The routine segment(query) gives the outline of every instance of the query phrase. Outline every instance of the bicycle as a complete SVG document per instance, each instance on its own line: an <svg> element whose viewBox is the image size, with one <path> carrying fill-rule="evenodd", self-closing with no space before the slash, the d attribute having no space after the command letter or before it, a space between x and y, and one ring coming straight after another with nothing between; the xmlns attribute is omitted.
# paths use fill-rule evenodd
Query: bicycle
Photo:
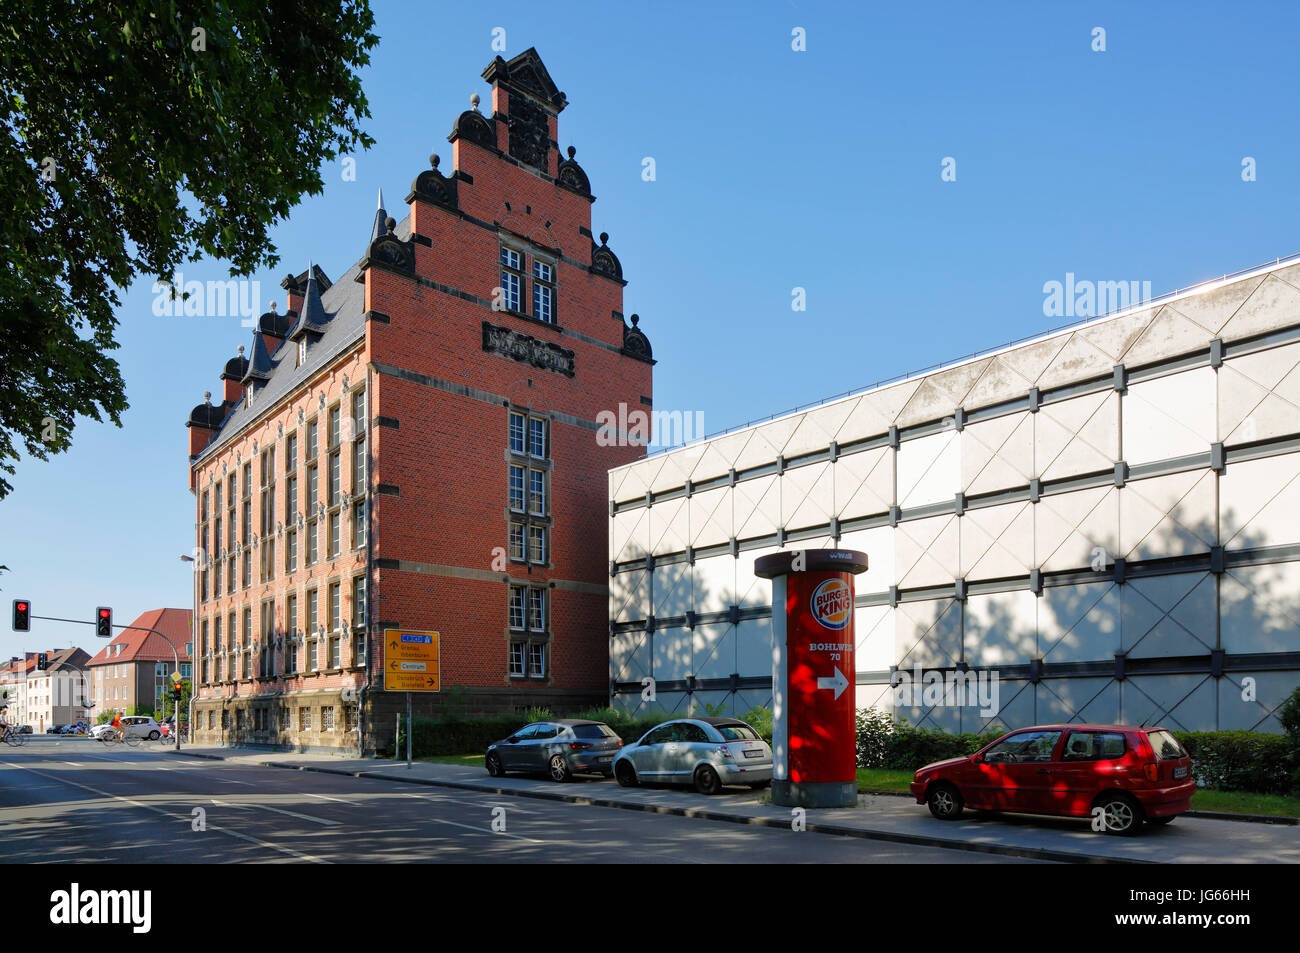
<svg viewBox="0 0 1300 953"><path fill-rule="evenodd" d="M139 746L143 740L139 737L124 733L121 735L116 731L105 731L100 734L99 740L106 745L110 745L116 743L122 743L134 748Z"/></svg>
<svg viewBox="0 0 1300 953"><path fill-rule="evenodd" d="M3 735L0 739L5 743L15 747L20 747L26 743L26 734L20 731L17 726L9 725L4 725L3 730Z"/></svg>

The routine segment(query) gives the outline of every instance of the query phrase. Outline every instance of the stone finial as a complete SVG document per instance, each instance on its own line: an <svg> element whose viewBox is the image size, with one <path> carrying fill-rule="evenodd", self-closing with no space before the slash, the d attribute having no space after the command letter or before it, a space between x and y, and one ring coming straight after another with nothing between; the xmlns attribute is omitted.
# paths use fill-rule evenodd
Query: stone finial
<svg viewBox="0 0 1300 953"><path fill-rule="evenodd" d="M245 349L243 345L239 345L237 350L238 352L238 356L242 358L244 354Z"/></svg>
<svg viewBox="0 0 1300 953"><path fill-rule="evenodd" d="M205 391L204 393L205 403L210 405L211 399L211 391Z"/></svg>
<svg viewBox="0 0 1300 953"><path fill-rule="evenodd" d="M609 237L607 232L602 232L600 235L600 240L602 245L607 244L608 238Z"/></svg>
<svg viewBox="0 0 1300 953"><path fill-rule="evenodd" d="M633 313L630 318L632 326L635 327L639 324L639 315Z"/></svg>
<svg viewBox="0 0 1300 953"><path fill-rule="evenodd" d="M440 157L437 153L432 153L429 157L431 168L436 170L439 166L440 162Z"/></svg>
<svg viewBox="0 0 1300 953"><path fill-rule="evenodd" d="M277 314L277 302L273 300L270 303L270 314Z"/></svg>
<svg viewBox="0 0 1300 953"><path fill-rule="evenodd" d="M477 112L480 104L480 98L478 93L473 93L470 98L471 106Z"/></svg>
<svg viewBox="0 0 1300 953"><path fill-rule="evenodd" d="M391 216L386 219L385 224L387 231L391 233L395 230L396 220Z"/></svg>
<svg viewBox="0 0 1300 953"><path fill-rule="evenodd" d="M576 148L570 145L567 149L567 154L570 160L574 159L576 152Z"/></svg>

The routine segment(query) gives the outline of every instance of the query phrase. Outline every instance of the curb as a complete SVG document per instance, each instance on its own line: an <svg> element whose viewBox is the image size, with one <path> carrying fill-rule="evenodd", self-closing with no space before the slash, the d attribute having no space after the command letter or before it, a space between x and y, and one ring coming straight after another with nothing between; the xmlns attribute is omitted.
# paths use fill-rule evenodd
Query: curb
<svg viewBox="0 0 1300 953"><path fill-rule="evenodd" d="M510 789L456 781L396 776L375 771L258 761L250 761L256 766L321 773L449 788L495 794L663 814L782 829L787 825L769 818L744 816L703 809L635 803L577 795ZM1153 861L1057 851L1049 848L1033 848L954 841L942 838L846 827L838 825L809 822L804 830L811 832L1014 857L1080 864L1149 864ZM1181 816L1281 826L1300 826L1300 818L1204 811L1188 811ZM906 792L859 789L860 795L910 798ZM189 753L182 751L182 755L216 761L231 760L220 755Z"/></svg>
<svg viewBox="0 0 1300 953"><path fill-rule="evenodd" d="M1181 816L1264 824L1288 826L1300 825L1300 818L1288 816L1245 814L1210 811L1191 810L1186 812Z"/></svg>
<svg viewBox="0 0 1300 953"><path fill-rule="evenodd" d="M567 794L503 788L454 781L394 776L380 772L261 762L254 762L261 766L458 789L507 796L524 797L693 818L787 830L788 823L770 818L745 816L704 809L637 803ZM1147 864L1153 861L1073 853L1043 848L1020 847L1011 845L972 843L925 836L855 828L838 825L809 822L804 829L809 832L1012 857L1078 864Z"/></svg>

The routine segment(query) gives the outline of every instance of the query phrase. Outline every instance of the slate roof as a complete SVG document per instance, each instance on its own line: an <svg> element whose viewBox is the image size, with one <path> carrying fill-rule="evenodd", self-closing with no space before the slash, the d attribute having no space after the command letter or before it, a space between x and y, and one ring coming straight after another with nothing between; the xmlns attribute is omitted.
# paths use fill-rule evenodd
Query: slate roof
<svg viewBox="0 0 1300 953"><path fill-rule="evenodd" d="M173 650L163 638L142 628L127 628L122 631L90 659L89 666L140 661L173 661ZM191 609L165 608L147 611L133 621L131 625L155 629L165 633L175 642L178 654L183 660L191 658L185 651L186 642L193 642L191 626ZM123 646L120 656L116 653L115 646L119 644Z"/></svg>
<svg viewBox="0 0 1300 953"><path fill-rule="evenodd" d="M195 458L196 465L214 454L271 408L364 337L364 285L356 280L360 270L358 261L319 296L324 313L312 316L314 325L321 330L319 338L310 341L306 362L300 367L295 366L296 345L291 341L284 341L269 358L270 366L265 384L257 387L251 408L242 399L232 407L214 438ZM394 234L404 241L409 239L409 215L394 228ZM308 311L305 301L303 311Z"/></svg>

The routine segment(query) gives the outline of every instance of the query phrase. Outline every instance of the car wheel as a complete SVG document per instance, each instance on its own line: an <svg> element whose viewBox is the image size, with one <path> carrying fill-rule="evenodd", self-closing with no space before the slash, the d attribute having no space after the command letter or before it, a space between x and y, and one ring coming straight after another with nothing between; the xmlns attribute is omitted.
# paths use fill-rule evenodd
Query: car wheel
<svg viewBox="0 0 1300 953"><path fill-rule="evenodd" d="M960 793L952 784L940 783L932 786L926 796L926 803L932 815L936 818L942 820L954 820L960 817L963 809L963 803Z"/></svg>
<svg viewBox="0 0 1300 953"><path fill-rule="evenodd" d="M153 741L157 740L160 736L160 732L155 730L151 732L148 736L149 740Z"/></svg>
<svg viewBox="0 0 1300 953"><path fill-rule="evenodd" d="M1153 818L1146 818L1146 823L1159 826L1163 826L1168 824L1175 820L1176 815L1170 815L1168 816Z"/></svg>
<svg viewBox="0 0 1300 953"><path fill-rule="evenodd" d="M706 795L713 795L719 792L722 785L719 777L716 771L708 765L702 765L695 771L694 780L696 790L700 793Z"/></svg>
<svg viewBox="0 0 1300 953"><path fill-rule="evenodd" d="M549 773L552 780L558 782L562 782L567 781L570 777L570 770L566 758L562 755L557 754L550 759L549 766Z"/></svg>
<svg viewBox="0 0 1300 953"><path fill-rule="evenodd" d="M1137 803L1127 796L1117 794L1108 796L1095 805L1103 811L1104 832L1121 836L1131 836L1137 834L1143 823L1141 810Z"/></svg>
<svg viewBox="0 0 1300 953"><path fill-rule="evenodd" d="M620 786L627 787L635 787L640 784L633 766L629 761L619 761L615 766L614 775Z"/></svg>
<svg viewBox="0 0 1300 953"><path fill-rule="evenodd" d="M495 753L491 753L486 756L486 769L490 776L495 777L500 777L504 776L505 772L499 756Z"/></svg>

